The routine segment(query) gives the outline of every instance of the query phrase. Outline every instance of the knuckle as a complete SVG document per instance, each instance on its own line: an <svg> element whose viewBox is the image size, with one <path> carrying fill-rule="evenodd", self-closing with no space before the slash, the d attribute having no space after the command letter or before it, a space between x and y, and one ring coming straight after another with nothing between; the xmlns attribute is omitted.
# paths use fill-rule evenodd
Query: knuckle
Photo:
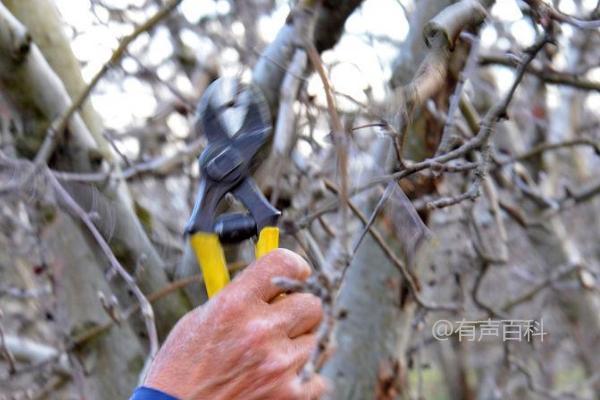
<svg viewBox="0 0 600 400"><path fill-rule="evenodd" d="M213 306L216 310L217 314L225 318L230 318L233 316L239 315L242 310L240 303L237 298L233 293L229 293L225 296L217 296L211 300Z"/></svg>
<svg viewBox="0 0 600 400"><path fill-rule="evenodd" d="M236 341L236 345L244 355L244 356L248 358L255 359L259 365L259 362L266 357L266 352L263 348L262 344L263 340L258 338L253 335L244 335L244 337Z"/></svg>
<svg viewBox="0 0 600 400"><path fill-rule="evenodd" d="M245 334L244 336L253 342L262 342L269 339L268 338L272 335L273 325L270 320L263 318L256 318L258 319L253 319L247 322L244 330Z"/></svg>
<svg viewBox="0 0 600 400"><path fill-rule="evenodd" d="M262 373L268 376L277 376L282 375L288 370L291 365L289 358L281 351L274 349L270 349L262 364L260 368Z"/></svg>

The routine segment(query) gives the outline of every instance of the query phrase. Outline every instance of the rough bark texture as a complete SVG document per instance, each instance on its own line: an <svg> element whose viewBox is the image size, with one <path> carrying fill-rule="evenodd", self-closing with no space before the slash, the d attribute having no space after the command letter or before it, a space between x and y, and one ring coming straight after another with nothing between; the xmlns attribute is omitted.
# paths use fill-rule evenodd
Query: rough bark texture
<svg viewBox="0 0 600 400"><path fill-rule="evenodd" d="M331 397L337 399L359 399L374 398L378 392L391 396L382 398L394 398L393 394L398 394L406 384L407 366L402 356L407 346L412 328L412 319L407 317L415 311L415 304L411 299L402 304L402 286L397 269L391 264L371 237L367 237L349 267L345 285L338 299L338 312L344 311L347 315L337 324L336 335L335 352L323 371L334 383L334 389Z"/></svg>
<svg viewBox="0 0 600 400"><path fill-rule="evenodd" d="M349 268L338 302L339 308L348 313L348 317L339 322L336 331L338 349L325 369L325 374L335 382L334 399L394 398L408 389L408 364L405 354L413 332L412 322L416 308L414 301L407 293L406 283L398 270L376 249L371 248L376 244L366 239ZM399 88L402 124L407 124L411 114L428 99L439 92L447 93L446 73L451 55L449 48L454 43L443 38L428 51L422 33L433 35L432 29L442 32L456 31L451 36L470 24L453 18L452 27L431 24L430 19L446 5L439 2L427 2L418 7L411 20L411 34L404 45L403 57L395 67L391 84L396 85L402 80L411 84ZM384 160L393 154L391 143L387 142L383 148L373 147L374 160ZM416 263L407 262L407 267L418 275L427 267L427 257ZM420 159L423 152L428 153L421 142L417 151L408 150L409 159ZM392 228L399 237L408 237L399 233L407 227L401 221L392 224ZM381 163L378 167L384 167L383 172L377 168L370 172L375 176L388 172L391 164ZM374 206L373 202L365 201L361 205L366 215L370 215ZM417 251L428 253L433 243L426 240ZM388 205L385 213L392 217L396 211L392 205ZM404 260L410 260L409 254L400 254ZM416 59L423 62L417 70ZM472 21L481 21L481 15ZM369 175L363 178L368 181ZM399 248L408 244L402 243Z"/></svg>

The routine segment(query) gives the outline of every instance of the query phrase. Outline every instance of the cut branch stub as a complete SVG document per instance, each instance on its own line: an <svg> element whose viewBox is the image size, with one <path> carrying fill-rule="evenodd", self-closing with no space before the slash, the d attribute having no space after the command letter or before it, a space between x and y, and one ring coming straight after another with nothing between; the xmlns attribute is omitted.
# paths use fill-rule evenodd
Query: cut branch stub
<svg viewBox="0 0 600 400"><path fill-rule="evenodd" d="M487 15L486 11L478 1L472 0L463 0L444 9L425 25L423 33L425 42L429 48L432 46L434 38L441 34L445 38L447 47L451 50L453 50L457 39L461 31L466 27L476 26L482 23Z"/></svg>

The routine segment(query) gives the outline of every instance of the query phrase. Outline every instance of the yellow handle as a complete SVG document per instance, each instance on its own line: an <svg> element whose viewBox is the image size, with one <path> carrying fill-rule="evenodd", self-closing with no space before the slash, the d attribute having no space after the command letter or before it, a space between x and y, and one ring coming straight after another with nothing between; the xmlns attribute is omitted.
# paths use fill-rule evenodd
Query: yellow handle
<svg viewBox="0 0 600 400"><path fill-rule="evenodd" d="M230 278L225 259L224 253L217 234L213 233L197 232L192 235L190 239L191 246L195 253L197 260L202 272L208 296L210 299L218 292L229 283Z"/></svg>
<svg viewBox="0 0 600 400"><path fill-rule="evenodd" d="M255 252L256 260L271 251L279 247L279 229L280 228L276 227L269 226L264 228L260 231L258 240L256 245Z"/></svg>
<svg viewBox="0 0 600 400"><path fill-rule="evenodd" d="M202 272L207 292L209 299L217 293L228 284L230 280L223 249L221 245L217 233L196 232L190 238L190 243ZM255 250L257 259L271 251L279 247L279 228L275 227L265 227L260 231Z"/></svg>

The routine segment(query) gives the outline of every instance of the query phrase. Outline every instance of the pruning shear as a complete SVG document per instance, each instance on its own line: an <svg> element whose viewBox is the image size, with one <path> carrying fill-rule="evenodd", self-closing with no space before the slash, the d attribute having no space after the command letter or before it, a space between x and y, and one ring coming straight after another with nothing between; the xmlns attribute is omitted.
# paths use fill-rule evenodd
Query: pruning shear
<svg viewBox="0 0 600 400"><path fill-rule="evenodd" d="M211 84L206 90L199 104L195 129L205 133L209 143L198 158L201 176L198 193L191 216L186 226L185 231L202 272L208 296L212 297L230 281L222 243L237 243L258 235L255 249L256 259L279 246L279 231L277 224L281 212L269 203L251 176L250 170L255 161L255 155L266 142L273 130L269 110L265 99L260 89L251 85L243 85L236 81L233 86L233 94L223 100L222 89L226 82L220 79ZM217 207L227 193L231 194L245 206L247 213L227 213L216 216ZM232 109L246 111L240 130L230 135L223 122L224 111Z"/></svg>

